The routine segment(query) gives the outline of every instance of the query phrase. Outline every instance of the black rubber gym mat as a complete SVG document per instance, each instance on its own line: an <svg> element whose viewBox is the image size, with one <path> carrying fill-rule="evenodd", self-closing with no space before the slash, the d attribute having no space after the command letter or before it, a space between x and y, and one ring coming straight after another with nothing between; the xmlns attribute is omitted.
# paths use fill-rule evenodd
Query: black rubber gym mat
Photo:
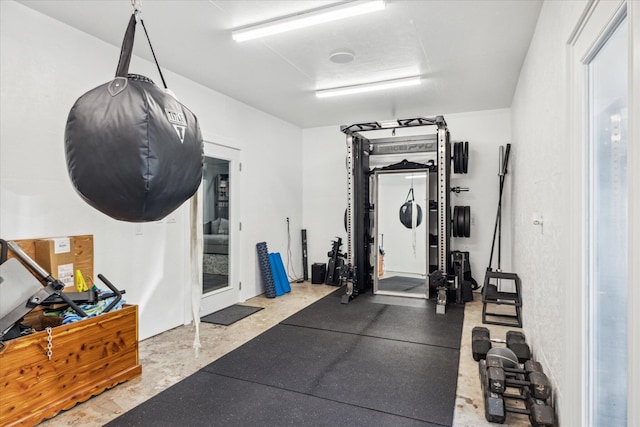
<svg viewBox="0 0 640 427"><path fill-rule="evenodd" d="M239 305L234 305L205 316L200 319L203 322L223 325L228 326L254 313L263 309L262 307L258 307Z"/></svg>
<svg viewBox="0 0 640 427"><path fill-rule="evenodd" d="M436 315L434 302L425 300L364 294L347 304L339 304L343 290L339 289L295 315L111 422L108 426L172 426L176 425L203 426L295 426L357 426L452 425L456 391L463 309L450 304L445 315Z"/></svg>
<svg viewBox="0 0 640 427"><path fill-rule="evenodd" d="M436 425L354 406L334 401L199 371L107 424L111 427L126 426L142 426L169 427L182 426L197 427L223 426L227 427L270 426L388 426L393 427L432 426Z"/></svg>
<svg viewBox="0 0 640 427"><path fill-rule="evenodd" d="M449 304L444 315L435 314L436 306L435 301L398 297L387 297L383 299L379 295L366 294L360 295L348 304L340 304L340 299L345 289L338 290L284 320L282 324L293 325L369 336L459 349L464 315L464 307ZM423 307L416 307L417 303Z"/></svg>
<svg viewBox="0 0 640 427"><path fill-rule="evenodd" d="M457 382L459 350L400 341L280 324L269 330L232 352L202 369L207 372L271 386L387 413L439 424L448 425L452 424Z"/></svg>
<svg viewBox="0 0 640 427"><path fill-rule="evenodd" d="M424 278L418 278L398 276L392 276L390 277L386 277L379 280L378 285L380 290L398 292L408 292L413 293L426 294L426 282Z"/></svg>

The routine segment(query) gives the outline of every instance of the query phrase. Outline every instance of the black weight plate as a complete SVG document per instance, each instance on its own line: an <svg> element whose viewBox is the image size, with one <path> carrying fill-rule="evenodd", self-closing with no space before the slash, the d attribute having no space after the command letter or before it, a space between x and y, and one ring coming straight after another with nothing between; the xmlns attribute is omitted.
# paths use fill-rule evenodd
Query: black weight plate
<svg viewBox="0 0 640 427"><path fill-rule="evenodd" d="M345 232L349 233L347 221L348 217L348 208L346 208L344 212L344 226Z"/></svg>
<svg viewBox="0 0 640 427"><path fill-rule="evenodd" d="M465 206L464 209L464 237L470 237L470 227L471 223L470 212L470 206Z"/></svg>
<svg viewBox="0 0 640 427"><path fill-rule="evenodd" d="M458 215L458 206L454 206L452 222L452 231L453 237L458 237L458 219L457 221Z"/></svg>
<svg viewBox="0 0 640 427"><path fill-rule="evenodd" d="M452 151L452 155L451 159L453 160L453 173L458 173L458 148L455 142L451 144Z"/></svg>
<svg viewBox="0 0 640 427"><path fill-rule="evenodd" d="M458 148L457 143L453 143L452 148L453 146L453 169L454 173L458 173L459 164L458 153Z"/></svg>
<svg viewBox="0 0 640 427"><path fill-rule="evenodd" d="M455 152L454 157L454 164L456 165L455 170L454 172L459 174L461 171L462 162L460 161L462 160L461 155L461 146L459 142L455 142L457 143L454 143L455 148L454 151Z"/></svg>
<svg viewBox="0 0 640 427"><path fill-rule="evenodd" d="M464 212L464 206L459 206L458 213L458 237L464 237L465 228L464 227L464 217L465 219Z"/></svg>
<svg viewBox="0 0 640 427"><path fill-rule="evenodd" d="M454 206L453 209L453 237L460 237L460 226L460 222L458 218L460 215L460 206Z"/></svg>
<svg viewBox="0 0 640 427"><path fill-rule="evenodd" d="M469 152L468 141L464 141L463 158L463 168L462 172L466 174L468 171Z"/></svg>

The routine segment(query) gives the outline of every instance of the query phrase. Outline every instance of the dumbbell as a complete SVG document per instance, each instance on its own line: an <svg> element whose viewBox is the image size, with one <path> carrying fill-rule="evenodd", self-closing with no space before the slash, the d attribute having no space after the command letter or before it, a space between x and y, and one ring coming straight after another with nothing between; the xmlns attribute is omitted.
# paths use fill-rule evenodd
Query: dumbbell
<svg viewBox="0 0 640 427"><path fill-rule="evenodd" d="M553 408L549 406L543 401L536 399L528 393L525 393L526 405L529 411L529 418L533 427L554 426L554 418Z"/></svg>
<svg viewBox="0 0 640 427"><path fill-rule="evenodd" d="M504 394L507 387L527 388L534 398L545 401L551 396L551 386L549 380L542 371L542 367L539 362L527 361L522 367L517 364L515 355L509 348L494 348L488 352L485 360L481 360L479 364L480 374L481 378L486 375L491 392ZM483 369L486 373L482 373Z"/></svg>
<svg viewBox="0 0 640 427"><path fill-rule="evenodd" d="M492 347L492 342L506 344L507 348L511 349L516 354L519 363L523 363L531 358L531 353L524 334L517 331L508 331L506 335L506 340L490 338L490 331L484 327L474 327L472 331L472 352L474 360L478 361L485 358L487 353Z"/></svg>
<svg viewBox="0 0 640 427"><path fill-rule="evenodd" d="M481 379L485 408L485 417L489 422L500 423L505 423L507 413L515 413L527 415L533 427L550 427L554 426L554 418L553 409L542 401L534 398L530 394L528 389L524 389L523 394L502 394L491 391L488 375L481 375ZM526 409L510 406L506 404L505 399L517 399L525 401Z"/></svg>
<svg viewBox="0 0 640 427"><path fill-rule="evenodd" d="M525 335L521 332L517 331L508 331L506 334L506 346L510 349L517 355L519 363L524 363L531 358L530 346L526 343L526 339Z"/></svg>

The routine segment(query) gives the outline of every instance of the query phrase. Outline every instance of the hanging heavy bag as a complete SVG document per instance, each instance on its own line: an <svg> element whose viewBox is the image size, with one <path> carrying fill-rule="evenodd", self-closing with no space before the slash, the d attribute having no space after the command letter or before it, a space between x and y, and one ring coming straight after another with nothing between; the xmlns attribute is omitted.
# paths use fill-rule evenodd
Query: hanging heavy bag
<svg viewBox="0 0 640 427"><path fill-rule="evenodd" d="M420 225L422 221L422 209L415 201L412 187L409 191L407 198L404 204L400 206L399 214L399 218L402 224L407 228L411 229ZM413 217L415 211L416 216L415 221L415 227L413 224Z"/></svg>
<svg viewBox="0 0 640 427"><path fill-rule="evenodd" d="M87 203L110 217L123 221L138 222L156 221L165 217L193 195L201 183L203 167L203 142L197 119L193 113L169 94L157 60L153 54L165 91L145 77L128 73L134 42L137 10L131 16L123 42L115 79L88 92L78 99L69 113L65 133L65 149L68 172L75 189Z"/></svg>

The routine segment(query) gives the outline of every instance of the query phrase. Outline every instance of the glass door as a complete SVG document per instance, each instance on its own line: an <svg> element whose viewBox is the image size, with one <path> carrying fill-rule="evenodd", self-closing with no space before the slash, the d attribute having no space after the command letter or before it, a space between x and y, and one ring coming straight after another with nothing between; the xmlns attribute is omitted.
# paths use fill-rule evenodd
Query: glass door
<svg viewBox="0 0 640 427"><path fill-rule="evenodd" d="M229 161L211 157L205 157L203 183L203 286L202 293L205 294L228 286L229 282L229 191L230 187L229 174Z"/></svg>
<svg viewBox="0 0 640 427"><path fill-rule="evenodd" d="M237 279L237 269L235 269L237 244L235 243L239 229L237 205L239 169L238 152L232 149L205 142L205 154L203 180L202 221L203 233L203 277L201 315L205 315L234 304L240 300L240 285Z"/></svg>

